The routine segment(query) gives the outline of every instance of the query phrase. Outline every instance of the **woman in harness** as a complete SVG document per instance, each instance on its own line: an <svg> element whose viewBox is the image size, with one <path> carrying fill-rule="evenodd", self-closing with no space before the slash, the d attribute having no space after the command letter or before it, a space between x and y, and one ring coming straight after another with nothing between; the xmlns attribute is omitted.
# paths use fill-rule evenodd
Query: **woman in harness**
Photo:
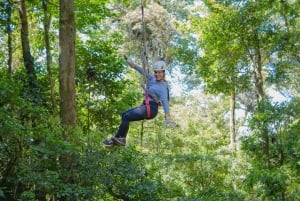
<svg viewBox="0 0 300 201"><path fill-rule="evenodd" d="M143 104L137 107L129 109L122 113L122 121L117 132L114 137L109 138L103 141L103 146L112 146L116 145L125 146L126 144L126 139L129 128L129 123L132 121L137 121L147 119L151 119L155 118L158 112L158 107L162 104L165 116L165 124L173 128L175 125L172 120L170 115L169 108L169 95L168 84L165 79L165 75L166 63L162 60L160 60L155 62L153 66L154 74L147 74L148 81L148 85L145 91ZM141 67L133 63L131 59L126 59L129 66L137 71L141 74L145 73Z"/></svg>

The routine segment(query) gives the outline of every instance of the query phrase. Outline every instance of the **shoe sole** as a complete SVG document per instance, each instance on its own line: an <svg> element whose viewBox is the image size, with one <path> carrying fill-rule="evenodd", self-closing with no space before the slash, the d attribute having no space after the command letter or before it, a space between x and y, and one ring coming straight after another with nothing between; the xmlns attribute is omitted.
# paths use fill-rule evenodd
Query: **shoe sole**
<svg viewBox="0 0 300 201"><path fill-rule="evenodd" d="M111 147L116 146L114 144L108 145L103 143L101 144L105 147Z"/></svg>
<svg viewBox="0 0 300 201"><path fill-rule="evenodd" d="M114 140L112 144L106 144L105 141L106 141L105 139L102 143L103 146L108 147L112 147L116 144L115 143Z"/></svg>
<svg viewBox="0 0 300 201"><path fill-rule="evenodd" d="M125 146L126 144L125 142L125 144L122 142L117 139L119 138L114 137L110 138L112 139L112 141L118 145Z"/></svg>

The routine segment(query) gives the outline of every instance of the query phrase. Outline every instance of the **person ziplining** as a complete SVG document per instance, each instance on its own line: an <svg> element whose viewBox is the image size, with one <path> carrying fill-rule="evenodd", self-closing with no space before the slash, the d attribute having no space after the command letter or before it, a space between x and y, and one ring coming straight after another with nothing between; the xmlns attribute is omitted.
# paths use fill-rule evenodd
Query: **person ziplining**
<svg viewBox="0 0 300 201"><path fill-rule="evenodd" d="M129 58L126 57L126 60L130 67L142 74L146 73L148 80L148 84L144 91L144 99L142 105L134 108L129 109L122 113L122 120L118 130L114 136L107 139L103 141L103 145L108 147L116 145L122 146L126 146L126 138L128 133L129 127L129 123L132 121L138 121L146 119L152 119L156 117L158 113L158 107L163 106L165 116L165 120L164 124L173 128L176 126L172 119L170 114L169 103L169 93L168 84L165 78L166 63L162 59L155 62L153 66L154 75L145 71L145 70L136 64Z"/></svg>
<svg viewBox="0 0 300 201"><path fill-rule="evenodd" d="M134 69L143 75L144 85L143 84L144 95L144 99L142 105L134 108L129 109L122 113L122 118L121 123L118 130L114 136L103 141L103 146L112 146L116 145L125 146L126 144L126 138L128 133L129 127L129 123L132 121L138 121L146 119L152 119L156 117L158 112L158 107L162 105L164 110L165 118L165 124L173 128L176 127L171 117L169 109L169 93L168 84L165 78L166 65L165 61L161 59L157 61L153 64L154 75L149 73L147 59L145 35L144 5L143 1L141 0L142 20L142 38L141 43L142 47L142 68L136 64L129 58L128 59L125 55L125 59L130 67Z"/></svg>

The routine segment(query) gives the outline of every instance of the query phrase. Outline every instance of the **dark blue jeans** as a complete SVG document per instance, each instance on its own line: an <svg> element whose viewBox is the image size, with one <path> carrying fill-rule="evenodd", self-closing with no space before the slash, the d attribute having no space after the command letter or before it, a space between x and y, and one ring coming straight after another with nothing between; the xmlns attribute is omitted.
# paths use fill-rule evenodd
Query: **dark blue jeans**
<svg viewBox="0 0 300 201"><path fill-rule="evenodd" d="M132 121L137 121L147 119L152 119L157 116L158 110L158 104L155 102L149 101L151 113L150 116L150 118L147 118L147 112L146 105L144 105L144 104L134 108L129 109L122 113L122 121L116 134L115 133L115 137L121 138L125 138L127 135L129 128L129 123Z"/></svg>

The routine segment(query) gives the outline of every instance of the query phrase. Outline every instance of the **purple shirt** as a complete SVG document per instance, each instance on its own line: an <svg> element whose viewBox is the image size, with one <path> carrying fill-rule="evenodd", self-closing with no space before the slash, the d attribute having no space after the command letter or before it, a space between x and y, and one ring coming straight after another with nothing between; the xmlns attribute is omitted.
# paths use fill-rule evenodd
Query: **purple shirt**
<svg viewBox="0 0 300 201"><path fill-rule="evenodd" d="M161 101L164 111L165 115L169 113L169 104L168 95L169 97L168 85L167 81L163 81L161 82L156 80L155 76L153 74L149 73L147 76L149 80L148 86L147 89L147 93L157 102ZM133 68L139 72L141 74L143 74L143 70L140 66L136 65Z"/></svg>

